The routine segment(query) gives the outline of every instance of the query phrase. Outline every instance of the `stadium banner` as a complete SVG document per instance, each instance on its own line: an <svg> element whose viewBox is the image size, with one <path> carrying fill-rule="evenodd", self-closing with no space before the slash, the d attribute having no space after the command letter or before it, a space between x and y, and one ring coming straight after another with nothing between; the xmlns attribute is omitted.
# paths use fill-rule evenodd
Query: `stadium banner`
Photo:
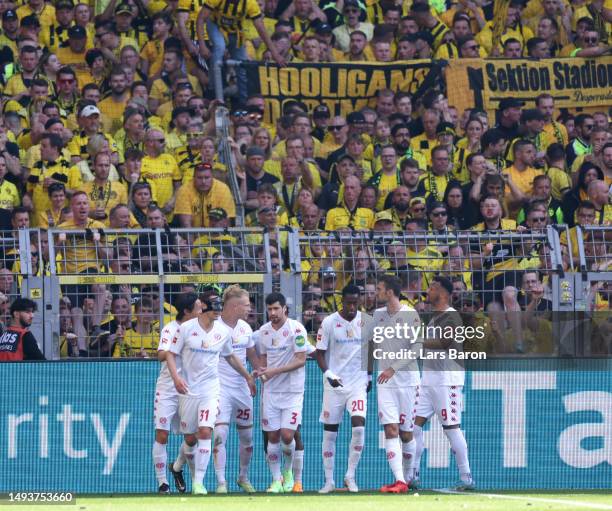
<svg viewBox="0 0 612 511"><path fill-rule="evenodd" d="M584 109L609 105L612 100L612 55L595 59L571 58L532 60L528 59L454 59L449 61L445 74L449 104L457 107L461 112L467 108L476 107L489 111L498 109L499 101L505 98L517 98L525 101L528 107L533 107L535 98L540 94L546 92L554 96L556 108Z"/></svg>
<svg viewBox="0 0 612 511"><path fill-rule="evenodd" d="M282 105L289 100L299 100L306 104L310 110L321 103L326 103L332 114L345 116L349 113L374 104L377 91L388 88L394 91L406 91L417 97L442 79L441 63L429 59L389 63L297 63L281 68L275 64L255 62L245 62L241 64L246 69L249 94L260 94L264 96L266 104L264 121L270 123L282 115Z"/></svg>
<svg viewBox="0 0 612 511"><path fill-rule="evenodd" d="M0 405L0 491L70 491L78 493L136 493L157 491L152 461L154 388L160 365L153 361L106 362L2 363L4 390ZM468 374L465 390L463 428L466 433L473 475L480 489L609 489L612 458L612 388L609 370L589 369L576 362L573 369L560 369L554 360L505 361L492 369ZM305 446L304 490L316 490L322 486L324 477L321 456L322 427L318 420L322 398L322 376L315 362L308 362L302 434ZM377 422L375 390L369 396L365 446L356 481L362 489L375 489L392 480L383 448L382 431ZM421 465L421 479L425 488L447 487L457 479L455 464L445 437L437 422L425 430L425 451ZM256 488L262 492L270 482L269 470L265 463L256 403L255 410L255 445L250 477ZM346 416L337 441L336 481L343 481L350 435L350 421ZM233 492L238 471L237 437L232 427L228 442L227 479ZM172 434L168 449L169 461L175 458L181 439ZM216 488L212 461L205 482L210 491Z"/></svg>

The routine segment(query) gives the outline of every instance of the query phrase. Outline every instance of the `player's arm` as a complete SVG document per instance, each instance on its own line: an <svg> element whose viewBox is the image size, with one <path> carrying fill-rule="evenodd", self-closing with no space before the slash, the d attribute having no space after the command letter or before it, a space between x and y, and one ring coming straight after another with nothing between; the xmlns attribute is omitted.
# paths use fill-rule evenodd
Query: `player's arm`
<svg viewBox="0 0 612 511"><path fill-rule="evenodd" d="M423 342L423 347L427 349L447 350L454 342L453 338L446 338L426 338ZM452 313L443 313L442 321L440 323L441 329L443 330L447 327L455 328L461 325L462 323L459 317Z"/></svg>
<svg viewBox="0 0 612 511"><path fill-rule="evenodd" d="M176 355L172 352L168 351L166 357L167 365L175 385L177 392L181 394L185 394L189 391L186 383L178 374L176 366L175 357Z"/></svg>
<svg viewBox="0 0 612 511"><path fill-rule="evenodd" d="M333 388L342 387L341 378L333 373L329 368L327 362L325 358L327 350L317 349L316 352L316 357L317 363L319 367L324 374L324 376L328 381Z"/></svg>
<svg viewBox="0 0 612 511"><path fill-rule="evenodd" d="M305 351L300 352L296 352L293 357L291 361L287 364L283 366L271 368L266 368L261 375L262 379L266 381L280 374L290 372L298 369L304 366L306 362L306 357L307 355Z"/></svg>
<svg viewBox="0 0 612 511"><path fill-rule="evenodd" d="M270 52L275 62L280 66L285 66L286 64L285 60L273 44L270 37L265 28L263 20L263 16L259 16L259 17L252 19L253 24L264 43ZM198 18L199 21L199 15Z"/></svg>
<svg viewBox="0 0 612 511"><path fill-rule="evenodd" d="M242 376L246 381L249 387L252 396L255 396L256 392L256 388L254 380L252 376L248 372L239 360L233 353L224 357L228 364Z"/></svg>

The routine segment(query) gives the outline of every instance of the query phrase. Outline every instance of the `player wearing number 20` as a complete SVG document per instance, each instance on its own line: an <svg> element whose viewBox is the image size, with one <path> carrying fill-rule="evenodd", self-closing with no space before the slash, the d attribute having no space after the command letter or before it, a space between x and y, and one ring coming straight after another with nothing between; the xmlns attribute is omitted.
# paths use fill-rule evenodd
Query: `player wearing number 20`
<svg viewBox="0 0 612 511"><path fill-rule="evenodd" d="M203 483L211 455L211 442L212 434L218 412L220 389L218 369L220 356L224 357L231 367L237 371L247 382L253 396L256 392L253 379L232 351L231 333L228 328L217 322L222 308L220 297L214 291L207 291L200 296L203 312L198 317L182 324L174 337L167 355L167 364L179 395L179 412L182 434L196 434L197 440L194 462L195 468L193 476L192 494L203 495L207 493ZM182 360L182 374L177 373L175 355L180 355Z"/></svg>
<svg viewBox="0 0 612 511"><path fill-rule="evenodd" d="M267 491L271 493L291 492L294 485L292 467L295 448L295 432L301 423L305 378L305 366L307 350L307 332L302 324L287 317L287 309L285 297L280 293L271 293L266 298L266 306L269 322L262 326L259 331L260 363L262 367L256 372L265 383L262 398L262 429L268 434L267 459L273 480ZM281 481L281 450L283 459L282 482Z"/></svg>
<svg viewBox="0 0 612 511"><path fill-rule="evenodd" d="M364 351L361 334L362 326L362 317L358 309L360 301L360 289L354 285L348 285L342 291L342 310L331 315L324 319L317 335L317 361L324 374L323 404L320 419L324 426L322 449L325 483L318 493L329 493L335 490L334 473L335 450L339 426L346 408L351 417L352 433L349 451L347 470L344 481L345 485L350 492L357 492L358 488L355 479L355 473L364 446L365 430L365 420L367 408L367 392L370 386L366 369L366 361L362 354L367 355L367 344Z"/></svg>

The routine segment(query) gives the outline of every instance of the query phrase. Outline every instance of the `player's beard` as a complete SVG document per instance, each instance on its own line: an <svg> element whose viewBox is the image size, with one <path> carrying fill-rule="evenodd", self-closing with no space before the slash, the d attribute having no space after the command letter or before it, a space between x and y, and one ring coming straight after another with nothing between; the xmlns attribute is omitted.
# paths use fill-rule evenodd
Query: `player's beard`
<svg viewBox="0 0 612 511"><path fill-rule="evenodd" d="M31 321L28 321L20 318L20 324L22 328L29 328L27 327L31 326Z"/></svg>

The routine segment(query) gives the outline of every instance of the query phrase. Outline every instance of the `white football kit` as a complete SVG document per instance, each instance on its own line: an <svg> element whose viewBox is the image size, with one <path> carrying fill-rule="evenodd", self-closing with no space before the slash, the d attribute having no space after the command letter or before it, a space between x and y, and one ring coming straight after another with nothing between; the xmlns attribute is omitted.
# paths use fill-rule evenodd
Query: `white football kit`
<svg viewBox="0 0 612 511"><path fill-rule="evenodd" d="M367 412L367 374L366 361L361 357L364 348L361 335L362 319L360 311L350 323L337 312L324 319L317 335L317 349L325 350L328 368L341 379L342 387L335 388L330 385L328 380L324 377L323 405L319 421L325 424L341 424L345 408L350 416L356 416L365 417Z"/></svg>
<svg viewBox="0 0 612 511"><path fill-rule="evenodd" d="M233 421L240 426L251 426L253 422L253 399L245 379L222 357L219 361L219 378L221 386L219 405L219 413L217 417L217 424L228 424ZM234 328L230 327L221 318L216 321L231 331L231 343L233 353L240 361L244 368L247 364L246 350L254 346L251 327L244 320L239 320Z"/></svg>
<svg viewBox="0 0 612 511"><path fill-rule="evenodd" d="M220 388L218 367L220 356L232 355L231 332L216 320L208 333L200 325L197 317L182 324L179 329L171 344L170 351L182 357L182 378L186 381L188 388L187 394L179 396L179 410L181 422L181 432L185 434L194 434L199 427L206 427L213 428L218 414Z"/></svg>
<svg viewBox="0 0 612 511"><path fill-rule="evenodd" d="M409 432L413 430L416 413L416 407L419 397L420 376L416 354L417 355L421 340L404 338L399 339L389 338L378 344L375 344L374 349L379 348L386 353L399 353L403 350L409 350L415 354L415 358L408 360L397 360L392 359L378 360L378 376L386 368L393 367L396 371L387 383L377 385L377 397L379 421L382 425L389 424L398 424L400 430ZM406 323L415 327L420 326L420 320L416 310L406 305L402 305L396 314L390 316L386 307L378 309L374 312L373 327L380 326L387 326Z"/></svg>
<svg viewBox="0 0 612 511"><path fill-rule="evenodd" d="M265 382L262 399L262 430L267 431L276 431L282 428L296 430L301 421L304 393L305 369L303 366L296 370L278 375ZM267 368L286 366L293 358L296 353L307 353L307 332L302 324L292 319L288 319L279 330L273 329L271 321L262 326L258 332L258 344L260 353L267 356Z"/></svg>
<svg viewBox="0 0 612 511"><path fill-rule="evenodd" d="M167 365L166 361L162 361L160 372L156 383L154 409L154 417L155 429L170 431L177 434L179 431L179 417L178 413L179 399L179 395L175 388L174 383ZM158 347L158 351L168 351L174 337L179 327L178 321L172 321L165 326L161 333ZM175 357L177 372L181 374L181 360L179 356Z"/></svg>
<svg viewBox="0 0 612 511"><path fill-rule="evenodd" d="M458 363L447 358L443 359L436 358L432 359L426 358L423 362L423 373L421 393L417 409L417 415L429 419L433 414L437 415L443 426L460 425L463 400L462 394L465 377L464 368ZM451 348L460 351L464 348L462 344L453 342ZM456 312L454 308L450 307L443 313ZM433 350L429 349L425 352L443 352L446 350ZM435 326L435 317L428 326ZM452 318L449 314L447 317L450 321Z"/></svg>

